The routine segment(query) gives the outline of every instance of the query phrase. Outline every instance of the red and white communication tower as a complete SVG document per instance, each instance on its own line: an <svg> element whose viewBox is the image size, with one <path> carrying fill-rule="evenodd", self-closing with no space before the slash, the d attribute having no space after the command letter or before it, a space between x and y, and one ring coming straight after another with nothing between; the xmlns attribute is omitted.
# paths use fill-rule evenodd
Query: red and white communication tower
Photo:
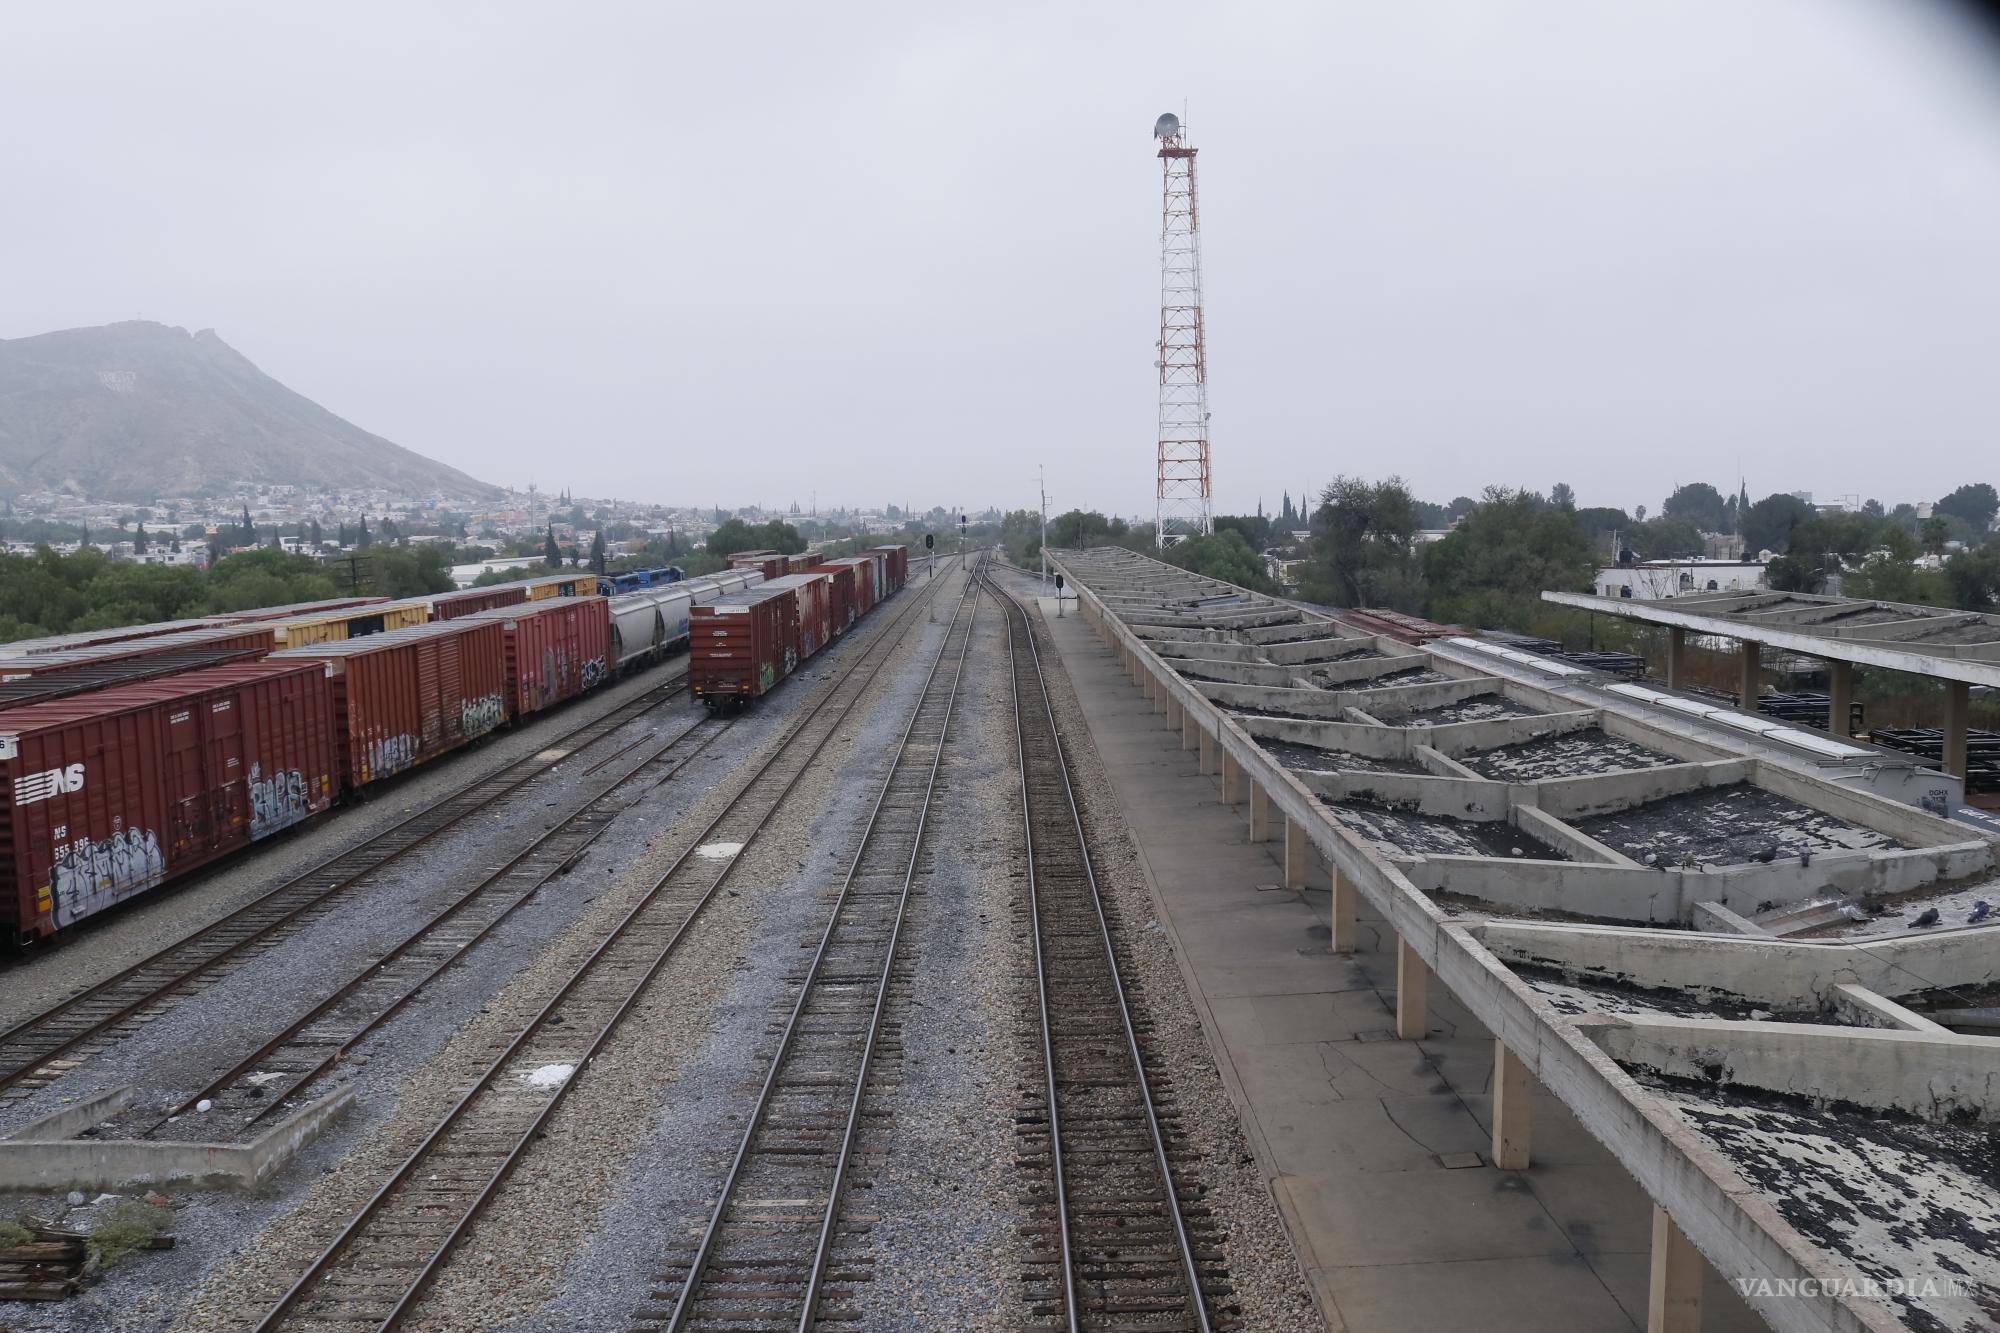
<svg viewBox="0 0 2000 1333"><path fill-rule="evenodd" d="M1195 153L1180 119L1171 113L1160 116L1154 130L1163 167L1163 206L1161 240L1161 316L1158 352L1159 387L1156 510L1158 539L1161 546L1212 532L1210 455Z"/></svg>

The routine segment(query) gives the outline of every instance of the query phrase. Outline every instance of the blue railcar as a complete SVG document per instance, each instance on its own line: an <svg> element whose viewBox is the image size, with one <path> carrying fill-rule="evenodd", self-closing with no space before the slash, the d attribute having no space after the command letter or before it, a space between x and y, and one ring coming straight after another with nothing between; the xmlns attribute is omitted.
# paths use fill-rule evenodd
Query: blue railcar
<svg viewBox="0 0 2000 1333"><path fill-rule="evenodd" d="M611 596L662 586L683 581L686 575L680 567L669 566L665 567L628 571L598 577L598 591L600 595Z"/></svg>

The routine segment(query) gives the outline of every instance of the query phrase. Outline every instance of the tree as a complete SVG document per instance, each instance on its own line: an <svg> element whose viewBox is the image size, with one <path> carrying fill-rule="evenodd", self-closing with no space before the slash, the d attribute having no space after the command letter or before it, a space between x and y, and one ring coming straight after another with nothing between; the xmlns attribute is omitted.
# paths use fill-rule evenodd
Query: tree
<svg viewBox="0 0 2000 1333"><path fill-rule="evenodd" d="M1975 534L1983 534L1991 529L1996 514L2000 514L2000 493L1991 485L1983 482L1962 485L1935 503L1934 513L1958 520L1970 527Z"/></svg>
<svg viewBox="0 0 2000 1333"><path fill-rule="evenodd" d="M1479 624L1517 623L1537 613L1542 590L1580 591L1589 588L1595 568L1590 542L1571 510L1555 507L1537 493L1489 486L1481 503L1448 535L1425 550L1424 565L1435 616Z"/></svg>
<svg viewBox="0 0 2000 1333"><path fill-rule="evenodd" d="M1715 487L1705 482L1695 482L1678 487L1663 503L1661 512L1663 517L1692 523L1699 531L1705 533L1726 531L1727 513L1723 498Z"/></svg>
<svg viewBox="0 0 2000 1333"><path fill-rule="evenodd" d="M1311 554L1302 583L1309 599L1350 607L1381 605L1413 611L1421 605L1421 571L1414 554L1418 523L1416 502L1399 476L1376 484L1357 477L1339 476L1324 489L1312 518Z"/></svg>
<svg viewBox="0 0 2000 1333"><path fill-rule="evenodd" d="M433 545L414 548L403 547L386 549L374 558L376 592L391 597L406 597L450 591L454 586L442 551Z"/></svg>
<svg viewBox="0 0 2000 1333"><path fill-rule="evenodd" d="M148 547L147 536L143 521L136 526L133 537L133 547L135 556L146 554Z"/></svg>
<svg viewBox="0 0 2000 1333"><path fill-rule="evenodd" d="M315 549L319 548L322 543L322 530L319 521L315 518L308 523L308 540Z"/></svg>
<svg viewBox="0 0 2000 1333"><path fill-rule="evenodd" d="M1982 612L1995 610L1996 601L2000 601L2000 546L1988 545L1979 549L1957 553L1945 562L1943 570L1953 602L1963 609Z"/></svg>
<svg viewBox="0 0 2000 1333"><path fill-rule="evenodd" d="M1825 584L1824 572L1817 558L1788 554L1775 557L1766 566L1765 576L1767 585L1774 590L1815 594L1823 591Z"/></svg>
<svg viewBox="0 0 2000 1333"><path fill-rule="evenodd" d="M1575 506L1574 492L1567 483L1558 482L1550 489L1549 502L1558 508L1574 510Z"/></svg>
<svg viewBox="0 0 2000 1333"><path fill-rule="evenodd" d="M246 502L242 509L241 528L241 538L237 544L243 546L253 546L257 545L256 531Z"/></svg>
<svg viewBox="0 0 2000 1333"><path fill-rule="evenodd" d="M359 520L356 531L354 545L358 548L365 548L371 546L373 539L368 527L366 518L364 514Z"/></svg>
<svg viewBox="0 0 2000 1333"><path fill-rule="evenodd" d="M1214 534L1191 537L1166 548L1164 555L1168 562L1196 573L1262 592L1275 592L1276 588L1267 575L1263 559L1237 528L1219 528Z"/></svg>
<svg viewBox="0 0 2000 1333"><path fill-rule="evenodd" d="M1277 541L1271 518L1261 515L1251 516L1219 515L1213 518L1214 532L1235 531L1242 536L1246 545L1254 552L1260 552Z"/></svg>
<svg viewBox="0 0 2000 1333"><path fill-rule="evenodd" d="M1942 554L1950 537L1950 523L1947 518L1935 515L1929 519L1923 520L1919 532L1919 538L1925 550L1933 554Z"/></svg>
<svg viewBox="0 0 2000 1333"><path fill-rule="evenodd" d="M590 568L599 575L606 572L607 557L606 544L602 529L596 532L590 549L589 558Z"/></svg>
<svg viewBox="0 0 2000 1333"><path fill-rule="evenodd" d="M1703 533L1696 524L1688 520L1662 516L1647 523L1636 525L1624 531L1625 542L1639 560L1655 560L1699 557L1706 548Z"/></svg>
<svg viewBox="0 0 2000 1333"><path fill-rule="evenodd" d="M1782 553L1788 550L1793 529L1814 512L1795 496L1774 492L1750 506L1743 523L1743 536L1746 549L1751 552L1766 550Z"/></svg>
<svg viewBox="0 0 2000 1333"><path fill-rule="evenodd" d="M1885 508L1880 500L1871 498L1865 501L1862 508L1862 512L1871 517L1879 519L1885 517Z"/></svg>
<svg viewBox="0 0 2000 1333"><path fill-rule="evenodd" d="M559 568L562 563L562 554L554 533L552 522L546 528L543 552L544 562L548 568Z"/></svg>

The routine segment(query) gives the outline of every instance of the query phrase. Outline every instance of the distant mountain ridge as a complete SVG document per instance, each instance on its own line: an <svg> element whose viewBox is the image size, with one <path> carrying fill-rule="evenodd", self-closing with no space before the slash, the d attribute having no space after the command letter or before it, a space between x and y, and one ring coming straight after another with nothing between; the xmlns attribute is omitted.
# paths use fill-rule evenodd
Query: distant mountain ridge
<svg viewBox="0 0 2000 1333"><path fill-rule="evenodd" d="M491 498L499 489L355 426L268 376L208 329L196 332L148 321L131 321L0 341L0 492L69 488L96 498L143 503L157 498L234 489L244 483L348 489L384 488L412 495L438 493L457 499Z"/></svg>

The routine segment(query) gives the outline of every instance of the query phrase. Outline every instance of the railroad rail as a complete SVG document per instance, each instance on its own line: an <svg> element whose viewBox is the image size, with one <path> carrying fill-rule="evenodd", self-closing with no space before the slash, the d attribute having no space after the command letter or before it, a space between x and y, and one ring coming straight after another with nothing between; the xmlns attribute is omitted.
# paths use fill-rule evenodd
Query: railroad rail
<svg viewBox="0 0 2000 1333"><path fill-rule="evenodd" d="M1126 993L1030 618L1016 598L988 581L1006 612L1019 768L1043 1086L1022 1107L1023 1163L1044 1173L1045 1186L1032 1196L1045 1219L1043 1258L1027 1276L1028 1299L1037 1320L1059 1320L1066 1329L1211 1328L1210 1299L1228 1292L1206 1211L1182 1202L1168 1153L1177 1118L1172 1106L1156 1094Z"/></svg>
<svg viewBox="0 0 2000 1333"><path fill-rule="evenodd" d="M689 1252L672 1256L655 1275L654 1295L674 1300L663 1321L652 1306L642 1310L636 1327L651 1329L810 1329L819 1315L827 1271L895 974L904 922L916 886L930 809L980 603L975 580L969 610L961 606L925 680L799 989L742 1136L704 1228ZM857 1315L843 1310L827 1317L850 1323Z"/></svg>
<svg viewBox="0 0 2000 1333"><path fill-rule="evenodd" d="M341 898L404 857L506 800L553 768L685 694L686 684L676 681L647 692L551 740L539 750L423 808L366 841L330 857L144 959L0 1033L0 1102L16 1102L51 1082L116 1039L119 1029L151 1014L176 994L283 940L319 916ZM651 738L644 735L595 760L588 773L600 771Z"/></svg>
<svg viewBox="0 0 2000 1333"><path fill-rule="evenodd" d="M332 1069L343 1056L473 948L549 882L568 872L623 813L635 806L694 761L728 730L734 720L708 715L659 746L518 853L465 891L276 1037L154 1121L148 1134L209 1101L203 1137L213 1139L218 1116L239 1131L291 1106L302 1091Z"/></svg>
<svg viewBox="0 0 2000 1333"><path fill-rule="evenodd" d="M634 1007L818 756L860 702L881 666L915 626L940 585L936 581L902 610L773 743L766 758L741 779L725 807L584 959L553 997L513 1035L477 1079L258 1324L260 1331L291 1327L388 1329L399 1324L426 1291L594 1057Z"/></svg>

